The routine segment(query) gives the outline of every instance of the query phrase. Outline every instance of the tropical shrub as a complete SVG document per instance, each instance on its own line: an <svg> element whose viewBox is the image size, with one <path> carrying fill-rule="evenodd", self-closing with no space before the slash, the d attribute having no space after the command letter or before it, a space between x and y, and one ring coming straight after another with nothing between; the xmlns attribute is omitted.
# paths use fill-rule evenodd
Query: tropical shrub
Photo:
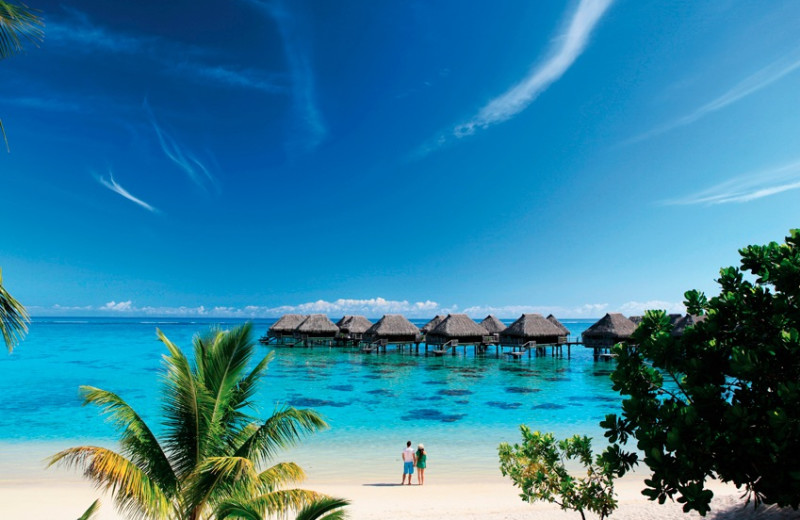
<svg viewBox="0 0 800 520"><path fill-rule="evenodd" d="M517 487L522 490L520 497L527 502L544 501L557 504L564 510L575 510L585 519L585 510L599 515L601 520L611 514L618 505L614 494L613 481L616 475L612 467L601 456L593 457L590 438L576 435L565 440L557 441L552 433L533 432L525 425L521 425L522 444L503 443L499 446L500 468L503 476L509 476ZM575 460L585 468L586 477L574 477L566 468L568 460Z"/></svg>
<svg viewBox="0 0 800 520"><path fill-rule="evenodd" d="M784 244L774 243L740 249L741 267L730 267L720 270L720 294L710 299L696 290L685 293L688 313L705 316L705 320L687 329L681 338L673 336L669 320L662 311L648 312L629 343L615 346L618 364L612 375L614 386L625 397L621 418L610 414L602 424L617 451L635 460L636 454L621 449L633 437L651 474L643 494L661 503L677 495L685 511L695 510L704 516L714 493L706 487L706 480L711 477L742 487L749 501L797 508L800 504L800 232L792 229Z"/></svg>

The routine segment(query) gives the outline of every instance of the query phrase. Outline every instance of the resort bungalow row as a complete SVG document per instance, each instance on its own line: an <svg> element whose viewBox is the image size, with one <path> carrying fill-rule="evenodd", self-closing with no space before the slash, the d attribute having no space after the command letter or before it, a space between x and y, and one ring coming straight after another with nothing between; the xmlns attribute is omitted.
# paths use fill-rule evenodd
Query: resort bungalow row
<svg viewBox="0 0 800 520"><path fill-rule="evenodd" d="M364 351L386 350L388 344L400 348L413 345L417 350L421 344L439 354L461 347L473 346L476 352L483 352L491 345L498 350L511 349L506 354L519 355L523 352L542 352L547 348L560 352L562 347L581 344L594 350L595 356L608 356L612 346L631 337L642 317L628 318L618 313L608 313L581 334L580 340L569 341L570 331L552 314L545 318L540 314L526 313L507 326L495 316L489 315L479 323L464 314L438 315L419 328L401 314L387 314L375 323L361 315L345 315L335 324L324 314L299 315L287 314L280 317L260 340L262 343L289 346L311 346L316 345L361 347ZM670 315L674 336L680 336L689 327L702 320L703 316Z"/></svg>

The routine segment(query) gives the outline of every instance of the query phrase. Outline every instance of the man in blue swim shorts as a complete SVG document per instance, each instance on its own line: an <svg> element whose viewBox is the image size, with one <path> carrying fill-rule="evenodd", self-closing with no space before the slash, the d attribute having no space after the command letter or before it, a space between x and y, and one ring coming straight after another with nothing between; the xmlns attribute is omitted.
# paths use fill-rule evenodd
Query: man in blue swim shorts
<svg viewBox="0 0 800 520"><path fill-rule="evenodd" d="M412 441L408 440L406 449L402 453L402 458L404 463L403 478L401 482L401 485L405 484L406 476L408 476L408 485L411 485L411 481L414 470L414 466L416 462L416 456L413 449L411 447Z"/></svg>

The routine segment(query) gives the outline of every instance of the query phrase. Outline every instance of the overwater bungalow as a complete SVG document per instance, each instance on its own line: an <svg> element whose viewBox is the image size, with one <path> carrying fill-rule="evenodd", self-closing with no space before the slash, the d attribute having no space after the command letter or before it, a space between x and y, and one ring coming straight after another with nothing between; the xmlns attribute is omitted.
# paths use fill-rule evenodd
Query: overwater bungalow
<svg viewBox="0 0 800 520"><path fill-rule="evenodd" d="M349 341L358 342L362 340L364 333L374 324L362 315L346 315L337 322L336 324L339 329L339 333L338 338L345 341Z"/></svg>
<svg viewBox="0 0 800 520"><path fill-rule="evenodd" d="M453 346L466 345L482 345L491 342L490 332L487 329L470 318L465 314L449 314L443 321L426 334L426 344L432 346L440 346L449 344Z"/></svg>
<svg viewBox="0 0 800 520"><path fill-rule="evenodd" d="M481 321L480 325L484 327L489 333L494 335L498 335L508 327L494 315L489 315Z"/></svg>
<svg viewBox="0 0 800 520"><path fill-rule="evenodd" d="M568 333L561 330L556 325L549 321L540 314L523 314L517 320L500 333L500 343L503 345L523 345L530 342L536 342L537 345L549 344L549 345L566 343Z"/></svg>
<svg viewBox="0 0 800 520"><path fill-rule="evenodd" d="M305 320L307 316L298 314L285 314L278 319L268 330L266 336L260 338L260 342L267 343L274 341L278 343L283 343L288 339L294 339L294 330Z"/></svg>
<svg viewBox="0 0 800 520"><path fill-rule="evenodd" d="M436 316L420 328L420 330L423 334L427 334L443 321L446 317L443 315L436 315Z"/></svg>
<svg viewBox="0 0 800 520"><path fill-rule="evenodd" d="M335 337L339 333L339 329L325 314L313 314L306 317L304 321L298 325L294 331L295 339L301 340L307 346L316 343L324 343L331 344Z"/></svg>
<svg viewBox="0 0 800 520"><path fill-rule="evenodd" d="M682 337L685 332L687 328L694 326L694 325L703 321L707 318L705 315L692 315L688 314L680 318L674 325L672 332L672 336L677 337Z"/></svg>
<svg viewBox="0 0 800 520"><path fill-rule="evenodd" d="M570 330L563 325L553 314L549 314L546 319L554 325L565 334L568 336L571 334Z"/></svg>
<svg viewBox="0 0 800 520"><path fill-rule="evenodd" d="M615 344L630 338L636 328L636 324L620 313L607 313L605 316L582 333L582 338L583 342L586 347L595 349L596 354L600 350L608 350Z"/></svg>
<svg viewBox="0 0 800 520"><path fill-rule="evenodd" d="M398 314L389 314L383 316L380 320L371 326L364 334L364 341L374 345L369 350L376 346L381 346L385 348L388 344L402 345L413 344L419 344L422 340L422 336L419 329L406 318Z"/></svg>

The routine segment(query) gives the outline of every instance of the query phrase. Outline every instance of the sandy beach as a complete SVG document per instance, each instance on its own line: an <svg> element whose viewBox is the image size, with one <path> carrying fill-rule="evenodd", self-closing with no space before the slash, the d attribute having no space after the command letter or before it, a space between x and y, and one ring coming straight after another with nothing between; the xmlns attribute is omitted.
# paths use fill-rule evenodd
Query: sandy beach
<svg viewBox="0 0 800 520"><path fill-rule="evenodd" d="M395 483L366 483L348 482L308 485L313 489L351 500L348 516L354 520L380 519L397 520L410 518L425 519L449 518L503 520L579 518L578 512L561 511L557 505L543 503L527 504L519 500L515 488L500 479L491 479L486 482L447 484L432 478L423 486L401 486ZM98 497L103 502L98 520L120 520L124 518L116 513L109 498L101 495L85 482L74 477L57 480L3 480L0 484L0 501L3 518L24 518L31 520L75 519ZM684 514L679 504L669 503L662 505L648 501L638 493L641 488L640 481L631 479L620 483L618 490L620 506L611 518L632 520L645 518L654 519L701 518L697 513ZM761 508L758 512L742 508L737 491L729 486L716 486L712 512L706 517L713 519L755 518L776 519L800 518L797 512ZM587 514L587 518L596 518L596 515Z"/></svg>
<svg viewBox="0 0 800 520"><path fill-rule="evenodd" d="M557 505L544 503L527 504L520 499L516 488L491 467L484 467L482 472L460 473L455 465L429 468L424 486L399 486L401 466L388 461L360 474L345 471L339 475L334 468L344 466L330 459L317 460L316 464L304 463L310 475L304 487L350 500L349 517L354 520L380 519L393 520L412 518L426 520L445 518L503 520L581 518L575 511L561 511ZM103 505L97 518L101 520L120 520L124 518L115 511L110 498L98 492L76 472L58 468L44 469L39 446L26 455L0 459L0 518L23 518L33 520L76 519L95 499L100 498ZM641 495L643 474L627 476L616 483L620 507L611 517L619 520L701 518L697 513L683 514L680 504L668 503L661 505L649 501ZM751 507L745 509L738 491L731 486L714 483L715 496L712 510L707 519L762 518L771 520L800 518L800 513L763 508L754 513ZM300 452L298 459L310 459L312 454ZM587 514L587 518L597 518L596 514Z"/></svg>

